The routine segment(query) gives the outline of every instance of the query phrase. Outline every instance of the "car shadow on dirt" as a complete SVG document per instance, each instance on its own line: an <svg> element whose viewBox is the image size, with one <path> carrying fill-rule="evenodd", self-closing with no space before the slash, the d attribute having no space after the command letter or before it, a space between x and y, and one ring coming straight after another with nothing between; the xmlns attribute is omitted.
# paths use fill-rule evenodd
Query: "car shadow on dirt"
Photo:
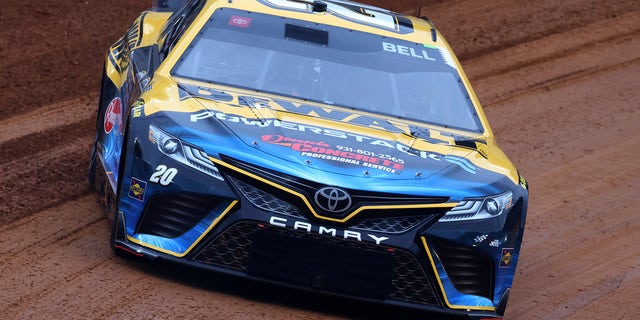
<svg viewBox="0 0 640 320"><path fill-rule="evenodd" d="M467 319L463 317L453 317L441 314L400 307L379 304L341 297L317 293L255 281L183 265L178 265L172 262L161 260L153 261L119 257L117 258L127 260L127 266L146 272L150 277L162 278L162 281L169 281L199 289L235 296L240 298L268 304L280 305L344 318L353 319L382 320L386 319L421 320L450 320Z"/></svg>

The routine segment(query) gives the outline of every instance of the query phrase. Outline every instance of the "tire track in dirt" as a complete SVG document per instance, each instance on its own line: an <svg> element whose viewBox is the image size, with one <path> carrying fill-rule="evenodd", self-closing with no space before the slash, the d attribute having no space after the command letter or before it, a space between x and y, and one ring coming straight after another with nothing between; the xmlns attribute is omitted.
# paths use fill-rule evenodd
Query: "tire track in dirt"
<svg viewBox="0 0 640 320"><path fill-rule="evenodd" d="M532 189L527 226L521 259L507 315L507 319L579 319L608 317L618 319L634 319L640 311L628 297L638 295L637 286L640 249L628 247L628 243L637 243L640 239L636 231L640 223L634 213L640 205L640 165L636 160L640 144L640 114L636 102L640 97L638 78L640 71L640 41L636 40L637 31L629 32L638 20L637 12L598 23L601 36L584 37L594 26L571 30L529 43L526 47L539 49L529 55L536 63L529 63L521 46L491 53L492 58L505 57L509 64L520 58L526 63L512 71L490 73L491 69L482 64L475 64L476 70L488 70L488 77L474 79L482 100L489 100L485 107L498 139L507 142L503 147L529 180ZM557 45L563 39L571 39L572 45L583 50L567 50L567 46ZM606 307L599 300L618 301ZM471 66L486 57L467 61ZM539 59L535 52L544 54L545 59Z"/></svg>
<svg viewBox="0 0 640 320"><path fill-rule="evenodd" d="M614 43L617 39L626 38L640 33L640 11L635 10L613 18L598 21L571 30L571 37L566 37L567 32L554 33L536 40L527 42L501 50L497 50L487 54L473 57L465 61L465 71L470 78L483 79L504 74L516 70L544 63L548 60L568 56L583 50L592 48L604 42Z"/></svg>
<svg viewBox="0 0 640 320"><path fill-rule="evenodd" d="M0 194L0 225L13 221L31 213L63 203L90 192L87 181L88 160L95 127L95 105L96 95L94 94L86 98L76 99L44 107L0 121L0 173Z"/></svg>
<svg viewBox="0 0 640 320"><path fill-rule="evenodd" d="M58 205L92 192L88 187L87 176L88 161L91 148L92 137L86 135L78 138L71 137L61 145L55 146L51 149L47 149L1 164L0 170L3 174L0 178L0 191L3 195L0 200L0 226L43 209Z"/></svg>
<svg viewBox="0 0 640 320"><path fill-rule="evenodd" d="M591 24L598 21L617 17L626 13L640 10L640 2L633 0L625 0L613 2L605 2L597 0L583 0L563 1L549 0L527 1L498 0L490 1L464 0L454 0L432 5L427 4L422 13L432 19L447 38L461 60L466 60L542 38L552 34L566 32L578 27Z"/></svg>
<svg viewBox="0 0 640 320"><path fill-rule="evenodd" d="M504 75L489 77L479 81L477 87L480 92L489 92L488 87L502 88L494 91L493 95L486 95L485 101L488 105L506 102L530 91L539 90L549 90L558 85L562 86L567 82L576 81L582 78L598 77L598 73L607 73L614 69L627 68L638 63L637 48L639 41L637 36L639 33L620 39L616 39L610 42L605 42L589 50L583 50L574 55L564 57L560 56L551 58L542 63L515 70ZM506 85L505 81L512 83L513 79L518 79L517 84ZM613 46L608 50L601 50L609 45Z"/></svg>
<svg viewBox="0 0 640 320"><path fill-rule="evenodd" d="M95 119L97 94L93 93L83 98L77 98L41 107L30 112L18 114L6 119L0 120L0 146L4 151L5 147L4 143L31 135L54 129L59 129L60 126L75 124L91 119ZM83 128L89 132L89 127L94 127L94 123L89 126L77 126Z"/></svg>
<svg viewBox="0 0 640 320"><path fill-rule="evenodd" d="M0 111L0 120L62 101L83 96L87 93L96 90L100 84L100 73L108 47L117 40L132 22L136 15L150 5L151 0L115 0L57 1L23 0L21 1L4 1L0 13Z"/></svg>
<svg viewBox="0 0 640 320"><path fill-rule="evenodd" d="M575 160L583 156L596 152L612 144L625 142L626 137L632 137L640 133L634 121L638 119L639 111L633 101L638 98L638 83L633 80L640 69L637 64L624 68L613 68L594 77L575 78L571 84L559 85L553 88L541 89L500 104L488 105L488 115L499 140L506 142L502 145L505 150L519 166L526 166L531 173L543 172L549 168L553 168L559 163ZM514 126L527 126L531 126L531 130L513 130Z"/></svg>

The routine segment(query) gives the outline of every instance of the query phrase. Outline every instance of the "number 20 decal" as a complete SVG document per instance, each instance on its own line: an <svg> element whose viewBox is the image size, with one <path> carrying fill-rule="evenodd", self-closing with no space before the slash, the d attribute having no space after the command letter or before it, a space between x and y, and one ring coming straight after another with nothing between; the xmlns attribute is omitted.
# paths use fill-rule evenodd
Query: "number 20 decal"
<svg viewBox="0 0 640 320"><path fill-rule="evenodd" d="M158 165L155 170L155 171L150 178L149 181L154 183L158 183L163 186L168 186L174 179L178 172L177 168L169 168L165 165Z"/></svg>

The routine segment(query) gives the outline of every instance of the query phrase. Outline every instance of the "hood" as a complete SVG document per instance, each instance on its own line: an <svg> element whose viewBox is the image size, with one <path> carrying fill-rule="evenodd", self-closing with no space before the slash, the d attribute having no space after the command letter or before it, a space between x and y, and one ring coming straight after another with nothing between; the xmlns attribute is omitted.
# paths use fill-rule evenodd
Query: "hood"
<svg viewBox="0 0 640 320"><path fill-rule="evenodd" d="M181 99L194 98L202 107L199 111L189 114L189 123L182 126L190 126L202 135L203 131L216 136L208 140L216 149L204 146L208 153L218 152L269 168L286 172L290 174L316 172L317 176L334 175L408 181L438 182L467 188L495 183L506 178L499 171L508 172L507 168L500 168L475 149L456 145L453 139L446 140L442 134L428 134L429 128L419 128L421 138L410 134L417 131L399 120L329 105L320 105L292 99L262 95L256 96L198 87L180 85ZM226 132L224 139L220 138L222 131ZM431 137L439 136L440 140Z"/></svg>

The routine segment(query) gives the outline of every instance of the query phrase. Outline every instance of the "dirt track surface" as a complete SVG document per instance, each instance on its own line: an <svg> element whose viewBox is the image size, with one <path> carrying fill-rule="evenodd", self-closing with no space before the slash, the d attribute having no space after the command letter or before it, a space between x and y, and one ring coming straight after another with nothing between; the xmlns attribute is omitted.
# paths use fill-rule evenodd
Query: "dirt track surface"
<svg viewBox="0 0 640 320"><path fill-rule="evenodd" d="M500 145L530 182L531 196L523 249L506 319L636 319L640 313L640 214L640 8L640 1L553 0L523 1L441 0L428 2L421 10L436 23L457 53L488 115ZM108 247L109 225L97 198L87 186L86 173L93 128L101 63L107 48L148 3L138 0L84 1L51 1L26 0L3 6L0 12L0 250L0 319L56 318L77 319L101 318L114 319L202 318L219 319L385 319L430 318L426 315L386 308L267 286L167 265L153 265L115 257ZM392 1L390 9L415 14L419 1ZM387 1L368 1L384 5Z"/></svg>

